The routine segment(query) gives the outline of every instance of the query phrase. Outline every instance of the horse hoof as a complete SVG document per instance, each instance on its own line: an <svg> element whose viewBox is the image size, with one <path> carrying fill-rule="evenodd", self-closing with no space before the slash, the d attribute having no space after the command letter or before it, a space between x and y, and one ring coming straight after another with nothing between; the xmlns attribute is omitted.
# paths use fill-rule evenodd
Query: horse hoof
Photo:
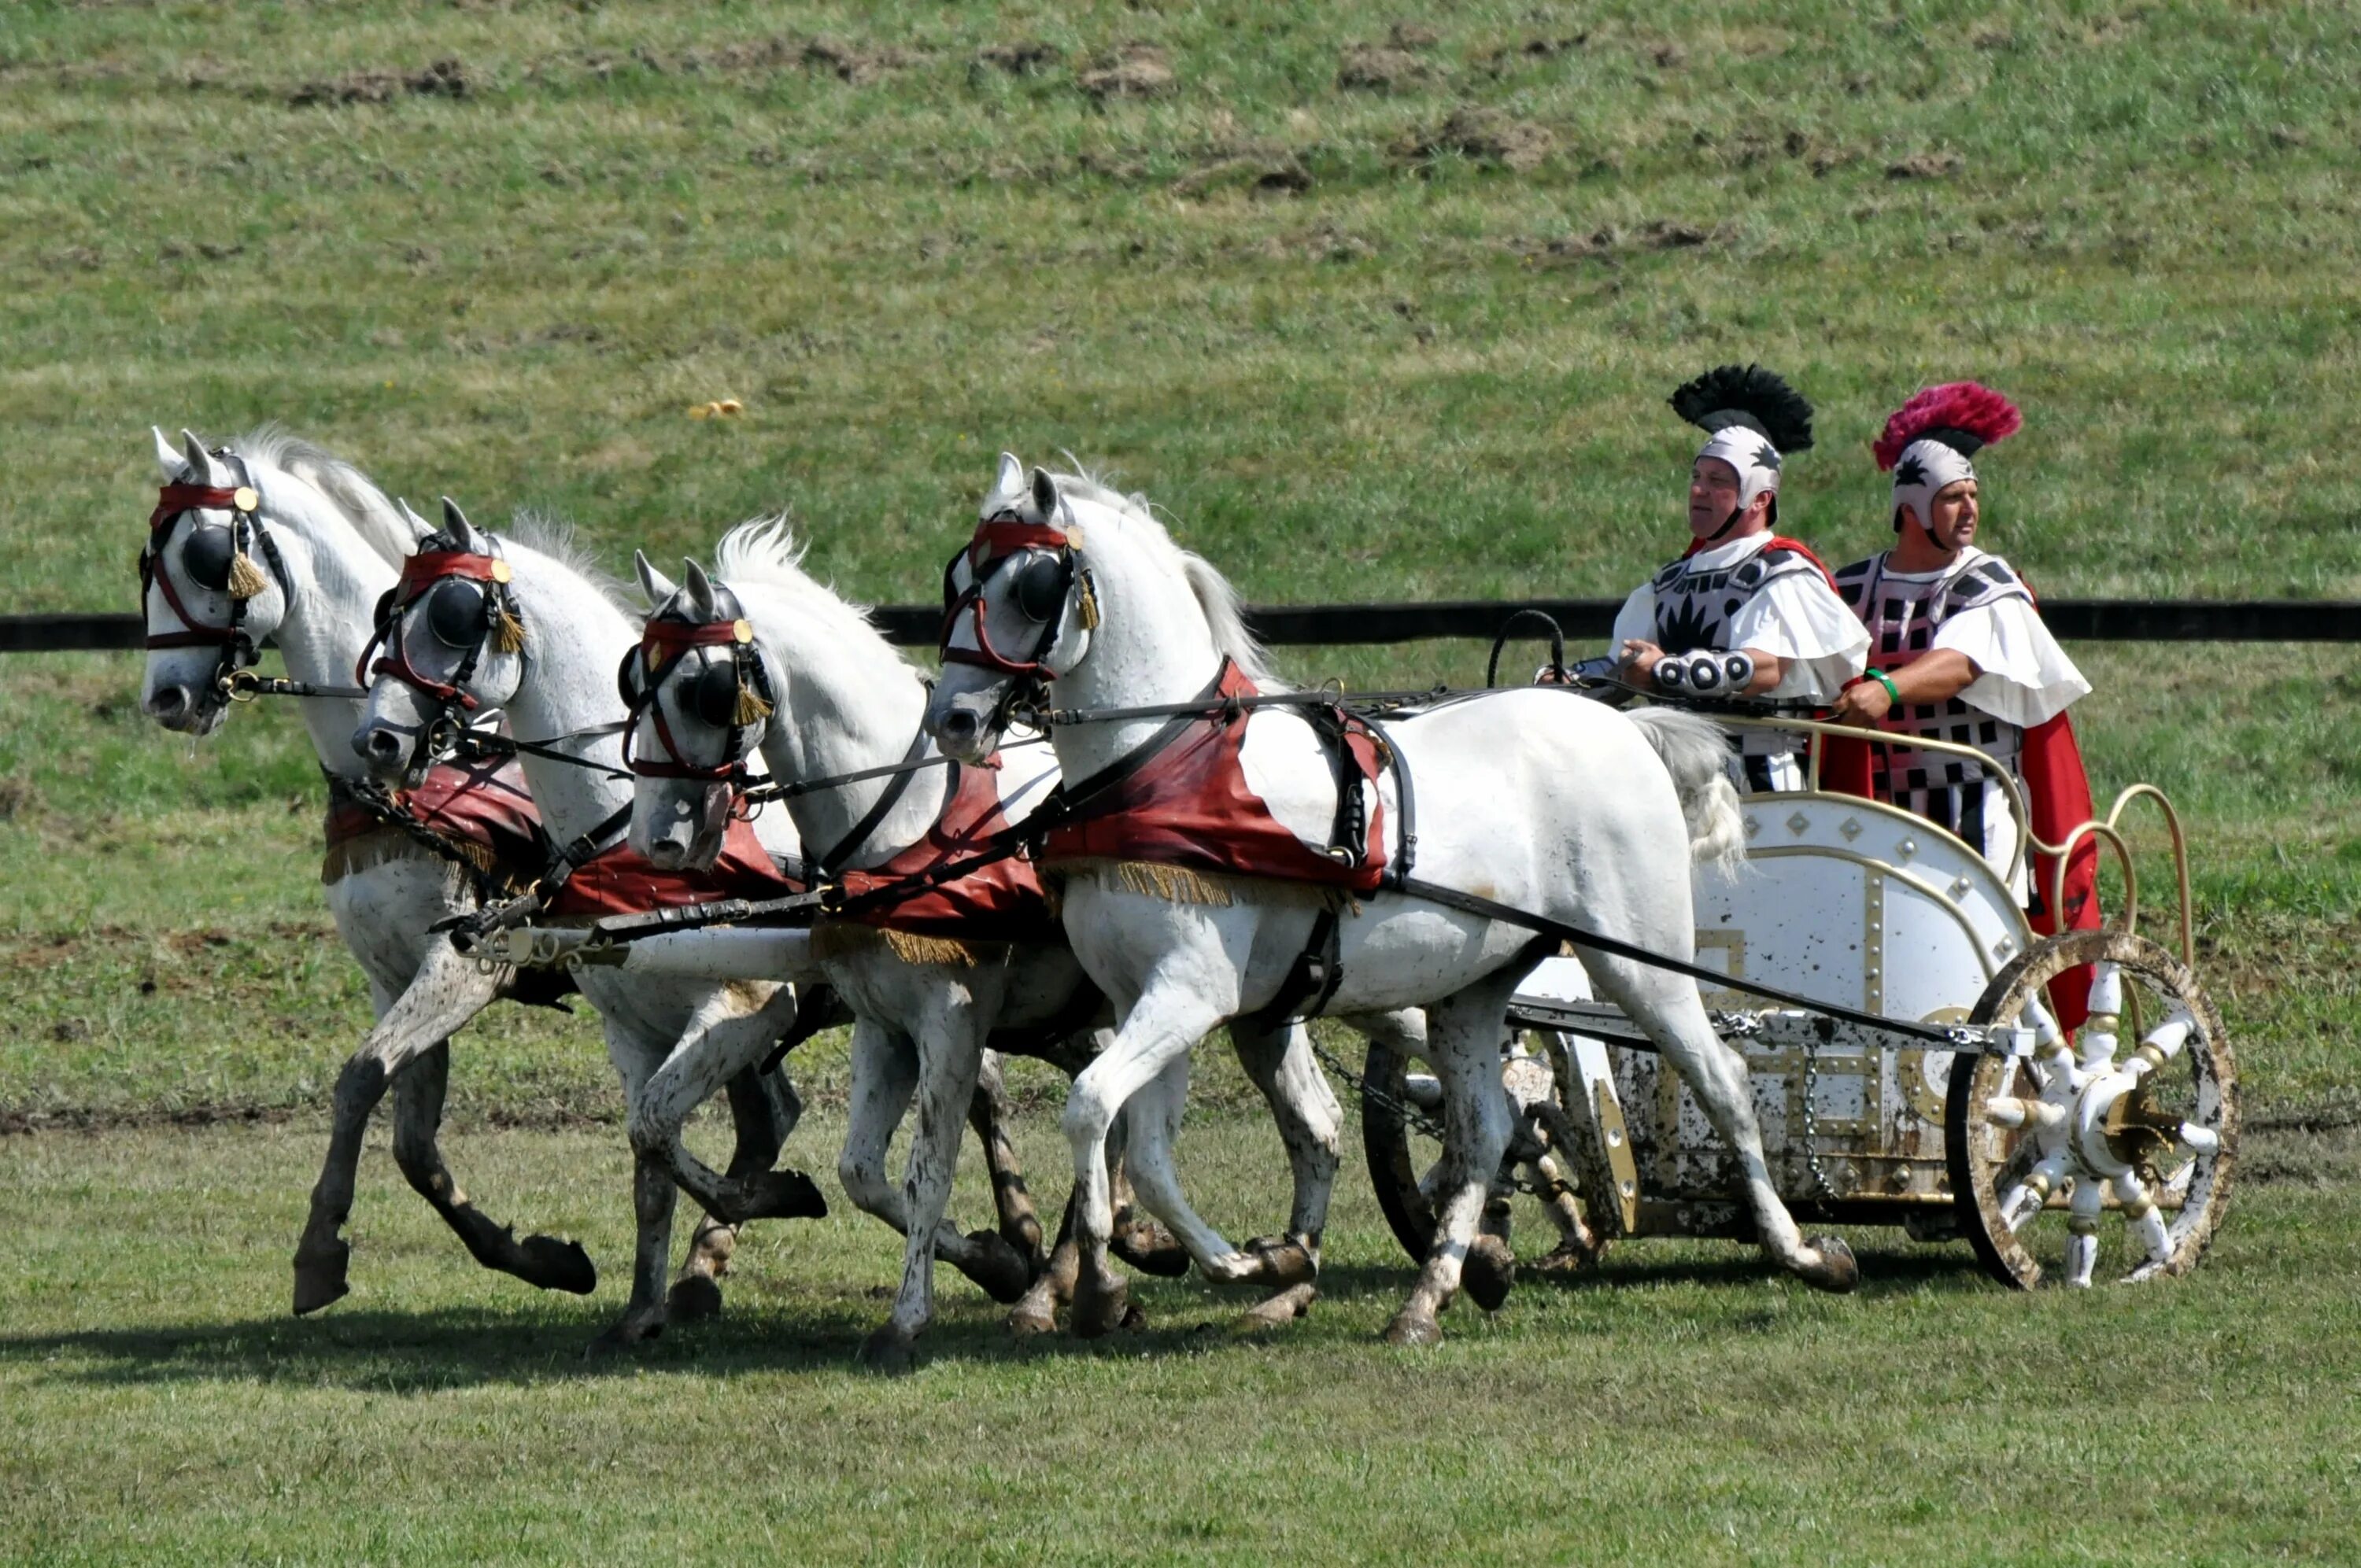
<svg viewBox="0 0 2361 1568"><path fill-rule="evenodd" d="M1311 1306L1317 1298L1317 1288L1308 1281L1292 1285L1250 1308L1240 1317L1239 1327L1242 1332L1252 1333L1279 1327L1308 1314Z"/></svg>
<svg viewBox="0 0 2361 1568"><path fill-rule="evenodd" d="M792 1169L762 1173L749 1183L753 1196L744 1218L825 1218L829 1212L825 1197L808 1176L802 1172Z"/></svg>
<svg viewBox="0 0 2361 1568"><path fill-rule="evenodd" d="M1118 1230L1110 1240L1110 1249L1126 1264L1156 1277L1180 1277L1187 1273L1192 1262L1184 1246L1162 1226L1152 1222L1142 1222Z"/></svg>
<svg viewBox="0 0 2361 1568"><path fill-rule="evenodd" d="M1562 1245L1549 1254L1529 1265L1519 1265L1545 1277L1565 1280L1598 1269L1604 1249L1569 1242Z"/></svg>
<svg viewBox="0 0 2361 1568"><path fill-rule="evenodd" d="M521 1245L527 1263L520 1277L543 1289L555 1289L579 1295L590 1295L597 1288L598 1274L591 1258L578 1243L537 1234L527 1237Z"/></svg>
<svg viewBox="0 0 2361 1568"><path fill-rule="evenodd" d="M1431 1346L1442 1343L1443 1336L1439 1324L1432 1314L1419 1312L1405 1307L1393 1320L1382 1334L1383 1342L1397 1346Z"/></svg>
<svg viewBox="0 0 2361 1568"><path fill-rule="evenodd" d="M871 1371L888 1376L900 1376L915 1371L917 1362L914 1338L890 1323L874 1331L863 1343L860 1355L861 1364Z"/></svg>
<svg viewBox="0 0 2361 1568"><path fill-rule="evenodd" d="M1795 1269L1797 1277L1815 1288L1832 1293L1849 1293L1858 1287L1861 1276L1858 1263L1849 1245L1839 1236L1828 1235L1807 1238L1805 1245L1818 1255L1818 1263Z"/></svg>
<svg viewBox="0 0 2361 1568"><path fill-rule="evenodd" d="M1505 1303L1514 1282L1516 1263L1507 1245L1495 1236L1479 1235L1471 1243L1464 1264L1461 1285L1472 1301L1487 1312L1498 1311Z"/></svg>
<svg viewBox="0 0 2361 1568"><path fill-rule="evenodd" d="M667 1315L673 1320L686 1322L717 1320L722 1313L723 1297L718 1282L704 1274L694 1274L676 1280L666 1296Z"/></svg>
<svg viewBox="0 0 2361 1568"><path fill-rule="evenodd" d="M1123 1332L1133 1332L1144 1331L1148 1326L1148 1320L1143 1309L1136 1303L1127 1303L1116 1326Z"/></svg>
<svg viewBox="0 0 2361 1568"><path fill-rule="evenodd" d="M1019 1301L1032 1287L1033 1270L1026 1256L996 1232L981 1230L970 1233L965 1240L982 1255L975 1260L962 1266L961 1271L986 1291L995 1302L1005 1305Z"/></svg>
<svg viewBox="0 0 2361 1568"><path fill-rule="evenodd" d="M1121 1277L1110 1274L1103 1279L1086 1269L1076 1282L1071 1318L1075 1336L1086 1340L1103 1337L1123 1326L1128 1306L1127 1286Z"/></svg>
<svg viewBox="0 0 2361 1568"><path fill-rule="evenodd" d="M332 1304L349 1293L347 1272L350 1245L337 1240L321 1247L298 1253L294 1265L293 1312L298 1316L309 1315Z"/></svg>
<svg viewBox="0 0 2361 1568"><path fill-rule="evenodd" d="M1304 1245L1290 1236L1259 1237L1247 1242L1246 1250L1256 1258L1257 1266L1252 1277L1279 1290L1310 1283L1318 1275L1317 1260Z"/></svg>
<svg viewBox="0 0 2361 1568"><path fill-rule="evenodd" d="M1053 1333L1056 1329L1054 1311L1049 1306L1028 1297L1013 1308L1006 1320L1007 1331L1020 1340Z"/></svg>
<svg viewBox="0 0 2361 1568"><path fill-rule="evenodd" d="M661 1310L631 1310L592 1340L585 1349L585 1360L594 1360L627 1350L661 1337L665 1326L665 1318Z"/></svg>

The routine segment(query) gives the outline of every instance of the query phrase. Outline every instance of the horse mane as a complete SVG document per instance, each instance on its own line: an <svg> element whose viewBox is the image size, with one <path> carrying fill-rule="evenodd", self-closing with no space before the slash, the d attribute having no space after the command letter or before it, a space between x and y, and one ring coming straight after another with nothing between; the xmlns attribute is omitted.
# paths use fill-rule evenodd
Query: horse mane
<svg viewBox="0 0 2361 1568"><path fill-rule="evenodd" d="M530 509L519 508L500 535L549 558L581 577L636 628L647 620L648 610L636 594L606 570L581 543L574 526L565 520Z"/></svg>
<svg viewBox="0 0 2361 1568"><path fill-rule="evenodd" d="M397 568L412 552L414 536L389 497L355 465L274 422L268 422L234 440L230 448L246 460L264 463L312 486L334 505L338 516L370 552Z"/></svg>
<svg viewBox="0 0 2361 1568"><path fill-rule="evenodd" d="M831 638L864 638L882 641L882 635L870 619L868 608L849 601L811 576L801 565L809 545L795 534L790 515L784 512L753 518L732 528L715 547L713 576L724 585L760 584L777 589L792 601L796 612L824 628Z"/></svg>
<svg viewBox="0 0 2361 1568"><path fill-rule="evenodd" d="M1199 604L1217 650L1229 657L1250 680L1264 689L1277 689L1283 685L1271 668L1268 652L1246 628L1237 590L1208 560L1177 543L1143 494L1121 492L1075 462L1075 472L1054 476L1062 495L1093 502L1118 517L1123 527L1150 552L1162 557L1167 569L1184 580Z"/></svg>

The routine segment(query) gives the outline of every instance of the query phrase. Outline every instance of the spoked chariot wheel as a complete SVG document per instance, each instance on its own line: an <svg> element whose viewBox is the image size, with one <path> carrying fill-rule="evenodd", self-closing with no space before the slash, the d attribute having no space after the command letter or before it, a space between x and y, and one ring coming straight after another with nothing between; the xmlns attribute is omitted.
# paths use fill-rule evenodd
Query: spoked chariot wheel
<svg viewBox="0 0 2361 1568"><path fill-rule="evenodd" d="M1562 1047L1563 1037L1537 1032L1513 1038L1502 1058L1502 1075L1517 1123L1510 1146L1493 1181L1464 1281L1469 1296L1488 1311L1504 1300L1519 1259L1515 1238L1521 1227L1528 1237L1522 1265L1545 1274L1595 1266L1617 1227L1603 1215L1594 1219L1583 1194L1597 1190L1596 1173L1579 1168L1580 1151L1597 1141L1577 1135L1592 1115ZM1437 1226L1432 1190L1442 1161L1442 1099L1439 1082L1399 1044L1372 1037L1359 1091L1365 1154L1380 1209L1399 1243L1414 1262L1424 1262Z"/></svg>
<svg viewBox="0 0 2361 1568"><path fill-rule="evenodd" d="M1945 1136L1950 1185L1963 1228L1986 1268L2002 1282L2030 1290L2044 1280L2087 1287L2102 1264L2127 1283L2188 1272L2201 1258L2226 1211L2236 1147L2235 1066L2222 1018L2185 965L2157 943L2118 929L2064 933L2034 945L1995 976L1972 1012L1974 1024L2033 1025L2037 1037L2030 1057L1991 1054L1956 1058L1949 1080ZM2069 1045L2036 1001L2054 977L2083 963L2095 966L2090 1017Z"/></svg>

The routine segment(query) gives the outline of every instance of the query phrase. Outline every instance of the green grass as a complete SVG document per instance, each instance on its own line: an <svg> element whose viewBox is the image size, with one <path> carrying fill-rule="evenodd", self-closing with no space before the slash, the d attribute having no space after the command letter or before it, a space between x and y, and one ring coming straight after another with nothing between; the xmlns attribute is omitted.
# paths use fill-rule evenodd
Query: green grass
<svg viewBox="0 0 2361 1568"><path fill-rule="evenodd" d="M2020 400L2027 428L1985 461L1990 540L2052 594L2361 597L2361 493L2337 456L2361 357L2361 35L2350 5L2119 0L1716 7L1700 4L780 5L25 3L0 15L0 431L7 441L10 610L126 609L152 477L145 424L224 435L276 418L353 457L398 494L564 513L609 557L703 550L741 517L791 507L823 575L870 601L928 598L1001 447L1112 466L1258 601L1620 593L1676 546L1688 436L1662 403L1674 383L1728 357L1777 366L1818 402L1820 446L1788 466L1783 522L1841 562L1886 539L1865 443L1895 400L1923 382L1974 375ZM609 1367L573 1355L617 1301L546 1301L473 1270L373 1151L356 1218L357 1296L315 1324L285 1321L286 1257L321 1144L313 1112L368 1013L316 893L317 779L290 717L256 707L198 749L140 718L131 658L14 656L0 674L0 1128L92 1121L115 1131L0 1138L0 1550L36 1558L878 1557L2124 1559L2351 1556L2357 1172L2350 1148L2289 1129L2361 1111L2361 668L2341 648L2075 648L2099 685L2078 718L2101 797L2140 777L2170 790L2192 828L2201 971L2229 1015L2257 1136L2229 1231L2196 1279L2137 1295L2006 1297L1947 1254L1867 1236L1870 1288L1844 1302L1803 1295L1716 1245L1627 1247L1596 1287L1525 1290L1496 1322L1461 1308L1440 1355L1400 1359L1368 1345L1404 1275L1350 1169L1323 1305L1273 1345L1193 1332L1227 1310L1192 1283L1147 1287L1151 1332L1097 1351L1012 1349L953 1280L937 1364L910 1383L874 1383L844 1365L895 1268L889 1239L849 1212L753 1240L726 1321ZM611 1266L626 1239L616 1091L587 1021L496 1009L456 1052L456 1168L495 1212L580 1234ZM1270 1224L1278 1158L1231 1066L1208 1058L1184 1156L1194 1190L1235 1234ZM1434 644L1298 652L1290 672L1383 685L1480 676L1481 649ZM1135 43L1164 51L1172 93L1094 102L1079 74ZM796 1058L817 1113L794 1157L825 1170L844 1060L828 1040ZM1392 91L1340 85L1347 49L1381 43L1407 23ZM1026 1074L1027 1162L1054 1170L1047 1080ZM1471 150L1470 127L1543 137L1537 160ZM2161 913L2160 835L2143 825L2145 905ZM1033 40L1049 62L1015 74L979 51ZM287 1124L190 1133L169 1120L253 1114ZM401 80L456 59L458 97ZM743 418L695 422L688 407L728 395Z"/></svg>
<svg viewBox="0 0 2361 1568"><path fill-rule="evenodd" d="M2219 1562L2351 1557L2361 1357L2361 1172L2350 1144L2257 1141L2235 1217L2194 1277L2144 1290L2011 1295L1981 1277L1963 1247L1925 1248L1858 1229L1868 1283L1851 1299L1817 1297L1724 1244L1630 1243L1582 1286L1522 1284L1497 1319L1455 1308L1441 1351L1407 1357L1372 1343L1408 1280L1364 1185L1343 1183L1323 1298L1308 1319L1259 1343L1227 1332L1237 1304L1191 1281L1142 1283L1148 1330L1094 1346L1007 1342L982 1295L946 1271L931 1363L906 1381L866 1376L849 1364L899 1265L891 1236L842 1204L829 1220L751 1231L721 1322L679 1332L623 1362L584 1363L578 1351L620 1303L615 1278L590 1300L541 1297L475 1268L372 1148L355 1215L355 1295L313 1321L284 1316L288 1251L318 1145L312 1129L23 1137L0 1143L0 1222L12 1240L0 1282L0 1552L47 1561L428 1560L1140 1561ZM499 1213L578 1234L610 1266L625 1255L624 1161L612 1136L511 1133L455 1141L455 1167ZM1217 1115L1191 1122L1182 1152L1207 1215L1239 1235L1274 1221L1279 1153L1265 1124ZM832 1125L799 1132L793 1157L823 1162ZM1046 1175L1058 1142L1038 1126L1022 1153Z"/></svg>

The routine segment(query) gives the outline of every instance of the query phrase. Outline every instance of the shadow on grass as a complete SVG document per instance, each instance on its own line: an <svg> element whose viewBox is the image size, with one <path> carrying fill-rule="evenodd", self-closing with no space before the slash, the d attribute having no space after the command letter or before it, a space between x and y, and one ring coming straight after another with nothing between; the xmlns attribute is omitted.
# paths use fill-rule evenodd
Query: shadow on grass
<svg viewBox="0 0 2361 1568"><path fill-rule="evenodd" d="M609 1320L608 1306L538 1300L510 1309L334 1310L311 1321L282 1317L0 1336L0 1367L39 1377L111 1386L241 1380L403 1394L465 1387L601 1380L647 1372L840 1374L857 1368L862 1341L884 1318L887 1303L865 1293L833 1297L769 1291L741 1288L721 1320L675 1326L655 1341L624 1350L585 1354ZM1255 1336L1236 1330L1253 1292L1207 1289L1200 1280L1137 1283L1147 1325L1095 1342L1065 1335L1016 1339L982 1303L953 1299L922 1343L922 1363L1026 1365L1074 1357L1165 1358L1249 1350L1252 1346L1361 1344L1371 1307L1389 1316L1415 1277L1408 1264L1344 1263L1326 1268L1311 1320ZM1687 1286L1724 1293L1731 1332L1743 1332L1763 1303L1756 1288L1776 1277L1769 1265L1747 1250L1719 1256L1656 1255L1644 1242L1620 1246L1598 1270L1572 1277L1522 1273L1507 1309L1583 1295L1606 1302L1635 1290ZM1971 1255L1962 1247L1862 1254L1864 1298L1906 1293L1930 1285L1966 1291L1990 1288Z"/></svg>

